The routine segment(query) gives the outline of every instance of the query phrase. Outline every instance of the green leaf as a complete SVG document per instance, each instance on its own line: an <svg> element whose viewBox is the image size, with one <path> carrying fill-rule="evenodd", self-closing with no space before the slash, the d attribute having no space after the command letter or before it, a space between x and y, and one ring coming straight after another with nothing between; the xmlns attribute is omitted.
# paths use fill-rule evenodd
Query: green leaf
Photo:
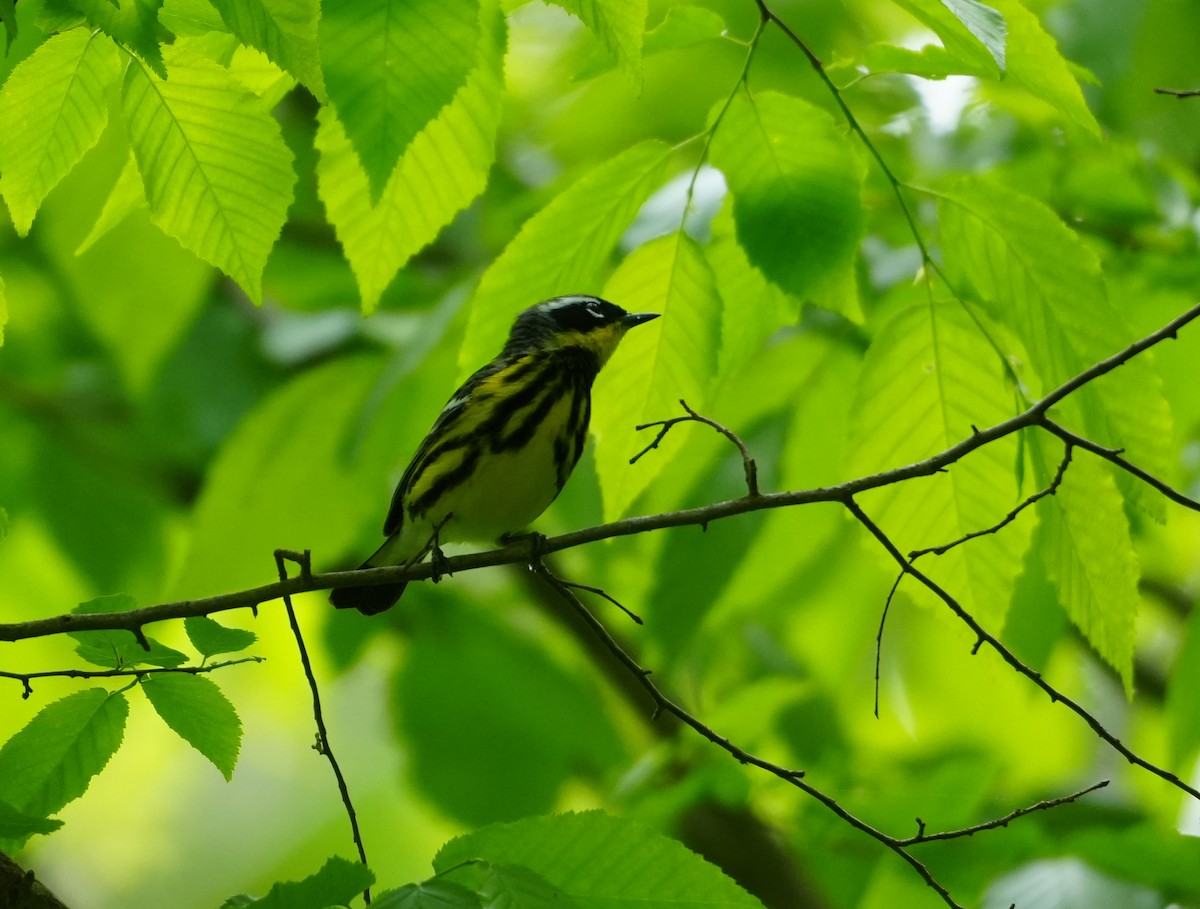
<svg viewBox="0 0 1200 909"><path fill-rule="evenodd" d="M208 0L165 0L159 14L159 21L165 28L182 38L202 35L212 32L224 32L227 27L220 14Z"/></svg>
<svg viewBox="0 0 1200 909"><path fill-rule="evenodd" d="M549 810L561 785L577 770L602 766L624 753L594 690L548 657L543 647L482 611L465 612L446 603L436 627L414 637L394 681L393 715L404 740L413 781L447 815L474 824Z"/></svg>
<svg viewBox="0 0 1200 909"><path fill-rule="evenodd" d="M1065 118L1067 125L1096 139L1102 138L1102 130L1088 107L1071 64L1061 54L1053 37L1043 28L1036 15L1027 9L1017 0L988 0L1006 17L1008 29L1008 50L1006 80L1024 89L1030 97L1051 106Z"/></svg>
<svg viewBox="0 0 1200 909"><path fill-rule="evenodd" d="M121 0L120 4L107 0L70 0L71 4L86 15L90 23L102 29L108 36L149 65L160 78L166 78L158 17L163 0Z"/></svg>
<svg viewBox="0 0 1200 909"><path fill-rule="evenodd" d="M242 42L265 53L269 59L301 82L320 100L324 100L325 92L317 41L320 6L318 0L213 0L221 17L232 33Z"/></svg>
<svg viewBox="0 0 1200 909"><path fill-rule="evenodd" d="M482 909L483 905L479 895L460 884L440 878L435 878L425 882L409 884L401 888L385 892L372 902L373 909Z"/></svg>
<svg viewBox="0 0 1200 909"><path fill-rule="evenodd" d="M186 632L191 642L198 652L206 657L241 651L250 646L258 639L255 633L248 630L227 627L206 616L187 617L184 622Z"/></svg>
<svg viewBox="0 0 1200 909"><path fill-rule="evenodd" d="M319 38L326 90L367 175L372 204L378 200L401 154L417 134L452 100L474 66L480 37L478 0L328 0L322 5Z"/></svg>
<svg viewBox="0 0 1200 909"><path fill-rule="evenodd" d="M4 341L4 330L8 320L7 298L3 276L0 276L0 346L2 346Z"/></svg>
<svg viewBox="0 0 1200 909"><path fill-rule="evenodd" d="M242 727L235 709L215 683L199 675L183 673L163 673L144 678L142 688L155 710L168 726L214 764L227 780L231 779L240 748Z"/></svg>
<svg viewBox="0 0 1200 909"><path fill-rule="evenodd" d="M977 179L965 179L941 196L939 210L946 267L959 290L973 291L993 319L1010 327L1025 348L1009 352L1019 362L1027 361L1032 373L1021 376L1033 397L1038 397L1136 340L1121 313L1109 301L1097 256L1042 203L1012 190ZM1091 382L1054 410L1098 443L1125 449L1130 460L1157 476L1168 473L1171 420L1152 352L1134 358L1116 375ZM1150 488L1122 474L1122 491L1159 521L1166 511L1162 498Z"/></svg>
<svg viewBox="0 0 1200 909"><path fill-rule="evenodd" d="M211 466L194 511L191 547L175 587L178 596L194 597L251 586L276 576L271 554L278 547L327 553L343 552L358 535L361 524L381 506L374 499L383 491L361 481L362 464L348 461L344 440L355 432L366 395L378 379L379 364L370 358L342 358L302 373L259 403L230 435Z"/></svg>
<svg viewBox="0 0 1200 909"><path fill-rule="evenodd" d="M417 252L435 239L439 232L486 187L488 172L495 157L495 136L501 114L504 46L503 21L493 3L485 3L478 64L452 102L416 135L405 150L376 203L371 202L367 176L331 107L321 109L315 143L321 155L317 167L318 191L356 277L366 315L374 311L381 296L400 268ZM440 178L431 181L428 174L436 172Z"/></svg>
<svg viewBox="0 0 1200 909"><path fill-rule="evenodd" d="M634 428L639 425L680 415L680 399L703 412L716 371L722 307L711 271L698 244L684 233L678 232L645 244L625 258L604 288L604 296L633 312L659 312L663 317L630 332L596 383L591 428L597 441L596 464L607 521L622 517L635 499L686 445L686 433L673 433L655 453L631 465L630 460L650 441Z"/></svg>
<svg viewBox="0 0 1200 909"><path fill-rule="evenodd" d="M712 140L712 162L726 174L733 197L738 240L752 263L780 288L801 298L810 294L823 282L853 261L866 219L860 196L864 169L855 150L829 114L800 99L768 91L750 95L741 91L729 106Z"/></svg>
<svg viewBox="0 0 1200 909"><path fill-rule="evenodd" d="M1056 495L1038 504L1046 526L1046 546L1041 553L1049 579L1055 584L1063 608L1097 653L1119 674L1128 695L1132 697L1134 638L1134 628L1140 597L1138 589L1139 569L1121 496L1107 467L1090 454L1077 453ZM1035 435L1029 447L1038 482L1045 484L1056 467L1057 455L1045 437Z"/></svg>
<svg viewBox="0 0 1200 909"><path fill-rule="evenodd" d="M643 57L691 46L707 40L720 39L726 28L726 24L720 15L708 9L692 6L673 6L668 9L662 22L653 29L645 34L642 50ZM598 48L574 75L576 79L592 78L610 70L618 64L607 50Z"/></svg>
<svg viewBox="0 0 1200 909"><path fill-rule="evenodd" d="M319 871L300 881L275 883L264 897L257 899L237 897L227 901L223 907L252 906L258 909L312 909L347 905L359 894L374 883L374 876L365 865L335 856L328 859Z"/></svg>
<svg viewBox="0 0 1200 909"><path fill-rule="evenodd" d="M1000 353L988 344L977 324L959 303L919 304L896 313L875 336L863 362L853 406L849 448L853 453L847 475L860 476L919 461L971 436L974 427L993 425L1012 415L1014 402ZM1019 439L1010 437L986 446L951 466L947 472L862 494L863 506L903 552L946 544L996 524L1022 501L1021 488L1013 470ZM999 532L976 538L943 554L923 556L920 566L948 589L954 591L986 628L1001 628L1037 517L1028 511Z"/></svg>
<svg viewBox="0 0 1200 909"><path fill-rule="evenodd" d="M551 0L556 4L579 18L603 44L634 85L640 87L642 82L642 45L648 6L647 0Z"/></svg>
<svg viewBox="0 0 1200 909"><path fill-rule="evenodd" d="M180 665L187 661L186 655L147 637L150 649L144 649L131 631L119 630L68 632L69 636L78 642L76 652L82 659L99 666L112 669L124 669L142 665L172 667ZM129 595L118 594L100 597L80 604L71 611L73 615L107 614L129 611L137 607L137 601Z"/></svg>
<svg viewBox="0 0 1200 909"><path fill-rule="evenodd" d="M958 74L986 77L995 72L990 67L982 70L972 62L963 60L944 48L934 45L927 45L917 50L886 44L877 44L868 48L863 57L863 64L873 73L899 72L937 80ZM859 78L856 70L854 78Z"/></svg>
<svg viewBox="0 0 1200 909"><path fill-rule="evenodd" d="M234 279L256 303L261 300L261 276L267 258L284 222L295 182L290 156L277 123L256 98L222 67L182 50L167 48L165 54L170 77L166 82L140 66L130 66L125 78L123 110L153 219L163 231Z"/></svg>
<svg viewBox="0 0 1200 909"><path fill-rule="evenodd" d="M18 35L18 27L16 19L15 0L0 0L0 18L3 19L6 38L5 51L7 55Z"/></svg>
<svg viewBox="0 0 1200 909"><path fill-rule="evenodd" d="M1012 906L1037 906L1043 909L1158 909L1165 904L1162 897L1151 889L1104 875L1077 857L1039 859L1029 862L995 880L988 890L982 905L988 909L1000 909Z"/></svg>
<svg viewBox="0 0 1200 909"><path fill-rule="evenodd" d="M62 826L63 821L35 816L19 811L3 800L0 800L0 841L23 841L33 834L48 834Z"/></svg>
<svg viewBox="0 0 1200 909"><path fill-rule="evenodd" d="M434 867L440 874L469 859L524 866L583 905L609 905L618 894L622 905L669 906L673 909L720 909L724 907L761 907L761 903L715 867L674 840L661 835L636 822L592 811L526 819L508 824L495 824L449 841L435 857Z"/></svg>
<svg viewBox="0 0 1200 909"><path fill-rule="evenodd" d="M906 9L938 35L947 51L956 57L969 63L980 72L998 76L1005 74L1006 54L1014 42L1007 41L1007 29L1004 14L978 0L895 0L899 5Z"/></svg>
<svg viewBox="0 0 1200 909"><path fill-rule="evenodd" d="M77 692L47 706L0 748L0 798L18 811L38 817L45 817L55 813L85 792L93 776L101 771L121 744L128 707L125 696L99 688L93 688Z"/></svg>
<svg viewBox="0 0 1200 909"><path fill-rule="evenodd" d="M595 168L559 194L527 222L483 276L472 302L470 316L459 360L464 376L489 360L499 350L517 313L539 301L564 294L586 292L597 285L612 250L639 208L658 185L671 151L664 143L654 140L640 143Z"/></svg>
<svg viewBox="0 0 1200 909"><path fill-rule="evenodd" d="M1194 754L1200 746L1200 699L1194 695L1200 690L1200 610L1193 610L1187 621L1186 632L1171 672L1166 701L1166 726L1170 748L1170 762L1172 766L1182 766L1186 758Z"/></svg>
<svg viewBox="0 0 1200 909"><path fill-rule="evenodd" d="M141 177L138 171L136 159L131 152L90 231L75 250L76 255L82 255L133 212L147 207L146 199Z"/></svg>
<svg viewBox="0 0 1200 909"><path fill-rule="evenodd" d="M567 894L530 869L519 865L490 863L486 866L486 876L478 890L478 894L483 900L485 909L556 909L575 909L579 905Z"/></svg>
<svg viewBox="0 0 1200 909"><path fill-rule="evenodd" d="M49 38L14 69L0 91L0 122L4 125L4 141L0 143L0 185L17 233L25 237L44 198L99 140L108 120L107 89L120 73L119 53L110 40L85 29L73 29Z"/></svg>

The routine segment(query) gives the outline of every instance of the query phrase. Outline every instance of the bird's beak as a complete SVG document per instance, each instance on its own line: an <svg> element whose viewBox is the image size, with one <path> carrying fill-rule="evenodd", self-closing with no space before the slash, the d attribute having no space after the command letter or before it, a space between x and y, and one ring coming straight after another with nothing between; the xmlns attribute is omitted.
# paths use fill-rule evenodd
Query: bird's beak
<svg viewBox="0 0 1200 909"><path fill-rule="evenodd" d="M620 321L627 329L650 321L659 317L660 313L628 313L621 317Z"/></svg>

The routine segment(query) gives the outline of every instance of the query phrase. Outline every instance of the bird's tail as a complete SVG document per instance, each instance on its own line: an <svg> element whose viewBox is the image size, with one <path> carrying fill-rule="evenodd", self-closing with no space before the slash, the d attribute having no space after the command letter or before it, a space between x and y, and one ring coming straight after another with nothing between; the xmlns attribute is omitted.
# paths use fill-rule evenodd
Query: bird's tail
<svg viewBox="0 0 1200 909"><path fill-rule="evenodd" d="M330 601L338 609L353 608L366 615L374 615L389 609L398 601L408 583L403 581L394 583L345 587L333 589L330 594ZM385 551L391 547L393 542L390 538L386 543L361 565L358 570L392 564L403 564L404 560L397 562L386 558Z"/></svg>

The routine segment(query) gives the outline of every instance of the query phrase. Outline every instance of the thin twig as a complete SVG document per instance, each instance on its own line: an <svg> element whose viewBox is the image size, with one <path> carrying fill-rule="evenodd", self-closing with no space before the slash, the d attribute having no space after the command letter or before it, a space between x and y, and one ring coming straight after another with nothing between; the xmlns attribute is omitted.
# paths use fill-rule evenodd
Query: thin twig
<svg viewBox="0 0 1200 909"><path fill-rule="evenodd" d="M31 682L35 679L58 677L76 679L91 679L125 677L133 677L137 679L149 675L170 673L198 675L249 662L261 663L266 659L258 656L250 656L201 666L149 667L130 669L91 670L77 669L51 670L23 673L0 671L0 678L8 678L22 682L23 688L22 699L28 699L33 693Z"/></svg>
<svg viewBox="0 0 1200 909"><path fill-rule="evenodd" d="M354 842L363 865L367 867L368 861L356 814L345 778L330 745L327 729L325 725L318 686L290 595L285 593L283 599L289 623L297 644L300 659L312 696L314 718L317 731L314 749L328 760L335 776L342 801L348 816ZM301 578L311 577L311 554L307 550L302 553L279 549L275 551L275 558L281 582L287 579L286 560L294 561L299 565ZM363 890L364 903L371 904L371 895L369 886Z"/></svg>
<svg viewBox="0 0 1200 909"><path fill-rule="evenodd" d="M1017 809L1002 817L961 829L929 834L925 833L925 824L918 818L919 833L915 836L899 840L899 844L906 847L929 842L955 839L972 836L977 833L1004 827L1013 821L1028 814L1051 809L1073 802L1093 792L1109 786L1109 780L1102 780L1097 783L1064 797L1043 800L1029 806Z"/></svg>
<svg viewBox="0 0 1200 909"><path fill-rule="evenodd" d="M971 540L984 536L994 534L1015 520L1023 511L1042 499L1055 494L1060 487L1067 469L1072 459L1073 447L1074 443L1068 440L1065 445L1064 454L1054 477L1048 486L1025 499L996 524L982 530L971 532L949 543L940 546L917 550L910 552L908 558L914 560L928 554L941 555L958 546Z"/></svg>
<svg viewBox="0 0 1200 909"><path fill-rule="evenodd" d="M874 677L874 716L879 719L880 690L881 658L882 642L886 621L892 602L905 573L901 571L897 576L887 596L881 615L876 637Z"/></svg>
<svg viewBox="0 0 1200 909"><path fill-rule="evenodd" d="M907 560L891 540L864 512L852 496L844 500L845 507L879 542L898 564L903 572L918 581L940 599L972 630L977 639L973 653L985 642L1012 668L1029 679L1046 693L1052 702L1061 703L1081 718L1097 736L1106 742L1128 761L1159 777L1199 800L1200 792L1173 773L1149 762L1129 749L1092 714L1077 702L1047 682L1040 673L1028 666L994 636L981 626L951 594Z"/></svg>
<svg viewBox="0 0 1200 909"><path fill-rule="evenodd" d="M643 619L624 605L603 589L598 587L579 583L560 578L561 583L571 588L582 590L595 594L605 599L625 613L631 619L638 625L644 625Z"/></svg>
<svg viewBox="0 0 1200 909"><path fill-rule="evenodd" d="M632 465L652 450L657 449L671 428L680 423L687 422L699 422L712 428L732 442L738 449L742 457L743 469L749 497L756 497L760 495L757 476L757 464L743 440L725 426L699 413L689 406L683 398L678 402L688 415L637 425L634 430L639 431L654 427L660 427L655 439L628 461Z"/></svg>
<svg viewBox="0 0 1200 909"><path fill-rule="evenodd" d="M924 460L827 487L771 493L725 501L694 508L624 519L545 539L538 544L539 552L550 553L612 538L672 527L698 525L757 511L823 502L841 502L862 492L937 473L976 450L1028 427L1041 426L1060 435L1067 432L1046 416L1051 407L1091 381L1110 372L1152 346L1177 336L1179 330L1200 316L1199 303L1161 327L1113 355L1089 367L1017 415L974 433L960 442ZM22 622L0 624L0 643L86 630L133 630L155 622L245 608L299 592L424 579L435 573L429 562L416 565L312 574L208 598L170 602L123 612L99 614L68 614ZM447 558L442 571L463 572L498 565L528 562L535 552L532 542L520 538L501 548ZM1200 511L1200 504L1085 438L1071 435L1073 445L1100 454L1185 507Z"/></svg>
<svg viewBox="0 0 1200 909"><path fill-rule="evenodd" d="M1182 99L1200 96L1200 89L1191 89L1181 90L1158 87L1154 89L1155 93L1160 94L1173 96L1178 99Z"/></svg>
<svg viewBox="0 0 1200 909"><path fill-rule="evenodd" d="M612 636L572 592L569 585L548 569L540 559L530 560L530 568L564 599L597 636L609 651L638 681L651 697L656 718L662 712L669 713L744 764L750 764L774 775L816 799L843 820L872 837L906 861L924 881L927 886L934 890L951 909L964 909L934 877L923 863L908 852L899 840L886 834L852 814L833 798L805 781L803 772L782 767L746 751L721 735L670 699L651 680L651 671L641 666Z"/></svg>

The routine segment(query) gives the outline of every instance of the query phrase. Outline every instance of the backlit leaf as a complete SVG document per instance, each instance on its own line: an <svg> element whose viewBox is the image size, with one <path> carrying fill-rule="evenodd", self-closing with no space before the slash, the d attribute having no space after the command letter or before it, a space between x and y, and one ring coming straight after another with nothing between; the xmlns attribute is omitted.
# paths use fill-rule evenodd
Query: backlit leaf
<svg viewBox="0 0 1200 909"><path fill-rule="evenodd" d="M171 729L212 762L227 780L231 779L240 747L242 731L241 721L232 705L214 682L199 675L184 673L161 673L145 678L142 688L155 710Z"/></svg>
<svg viewBox="0 0 1200 909"><path fill-rule="evenodd" d="M639 87L642 80L642 54L643 36L647 14L647 0L551 0L578 17L605 46L624 72Z"/></svg>
<svg viewBox="0 0 1200 909"><path fill-rule="evenodd" d="M263 52L275 63L305 85L319 99L324 99L324 87L317 42L317 32L320 7L318 0L214 0L213 4L232 33L245 44Z"/></svg>

